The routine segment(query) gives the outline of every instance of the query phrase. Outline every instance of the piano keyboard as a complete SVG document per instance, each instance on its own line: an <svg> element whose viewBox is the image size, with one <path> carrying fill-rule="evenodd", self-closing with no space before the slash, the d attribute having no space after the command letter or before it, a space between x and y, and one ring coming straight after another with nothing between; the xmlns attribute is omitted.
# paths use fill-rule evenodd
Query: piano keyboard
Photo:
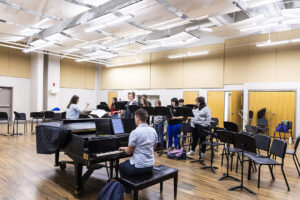
<svg viewBox="0 0 300 200"><path fill-rule="evenodd" d="M112 155L124 153L124 151L122 151L116 150L118 151L113 151L102 153L96 154L97 157L102 157Z"/></svg>

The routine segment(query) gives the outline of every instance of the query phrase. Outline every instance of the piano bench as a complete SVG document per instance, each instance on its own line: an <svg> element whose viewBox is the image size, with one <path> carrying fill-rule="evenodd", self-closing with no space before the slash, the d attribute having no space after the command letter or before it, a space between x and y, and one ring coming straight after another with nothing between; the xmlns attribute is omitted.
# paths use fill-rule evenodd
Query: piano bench
<svg viewBox="0 0 300 200"><path fill-rule="evenodd" d="M162 165L157 166L159 167L154 167L152 173L136 176L137 175L131 176L130 176L126 174L121 174L121 177L117 180L125 186L128 187L134 191L134 200L138 200L138 191L154 185L160 183L160 191L162 194L163 188L163 182L169 179L174 179L174 199L176 199L177 195L178 174L178 170L173 168Z"/></svg>

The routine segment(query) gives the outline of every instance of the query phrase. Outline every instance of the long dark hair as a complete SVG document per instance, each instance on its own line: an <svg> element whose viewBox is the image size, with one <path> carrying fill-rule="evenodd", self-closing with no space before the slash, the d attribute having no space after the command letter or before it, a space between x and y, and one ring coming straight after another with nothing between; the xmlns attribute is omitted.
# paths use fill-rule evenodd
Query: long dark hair
<svg viewBox="0 0 300 200"><path fill-rule="evenodd" d="M117 97L113 97L112 99L114 100L114 103L112 103L112 106L115 105L116 101L117 103Z"/></svg>
<svg viewBox="0 0 300 200"><path fill-rule="evenodd" d="M71 104L77 104L77 102L79 98L79 96L75 95L73 95L67 107L69 109Z"/></svg>
<svg viewBox="0 0 300 200"><path fill-rule="evenodd" d="M201 110L206 106L205 99L205 98L201 96L202 97L197 97L196 100L196 102L199 102L200 104L199 108L197 109Z"/></svg>
<svg viewBox="0 0 300 200"><path fill-rule="evenodd" d="M179 102L177 98L173 98L172 97L171 102L175 102L175 106L178 106L179 104Z"/></svg>

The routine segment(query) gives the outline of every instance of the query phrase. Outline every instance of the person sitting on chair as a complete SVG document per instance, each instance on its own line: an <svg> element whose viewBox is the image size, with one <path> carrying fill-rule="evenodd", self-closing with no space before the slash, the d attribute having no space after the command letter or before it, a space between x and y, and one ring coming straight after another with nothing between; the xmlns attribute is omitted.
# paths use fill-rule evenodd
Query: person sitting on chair
<svg viewBox="0 0 300 200"><path fill-rule="evenodd" d="M85 114L87 109L89 105L89 103L86 103L86 105L84 109L82 109L77 105L79 102L79 97L77 95L73 95L67 107L66 115L66 119L79 119L79 117L81 113Z"/></svg>
<svg viewBox="0 0 300 200"><path fill-rule="evenodd" d="M154 163L154 150L156 146L157 140L157 134L154 128L148 126L146 122L148 117L147 111L143 109L138 109L135 113L135 121L137 128L130 133L128 145L127 147L120 147L119 150L125 152L129 155L133 154L133 157L119 165L119 169L121 174L125 173L129 175L133 175L144 174L152 172L152 170Z"/></svg>

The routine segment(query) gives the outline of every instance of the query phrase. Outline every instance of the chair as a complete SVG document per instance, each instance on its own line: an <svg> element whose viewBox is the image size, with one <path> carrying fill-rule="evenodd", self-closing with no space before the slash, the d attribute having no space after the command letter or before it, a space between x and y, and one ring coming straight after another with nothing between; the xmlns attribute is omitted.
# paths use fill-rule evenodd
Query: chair
<svg viewBox="0 0 300 200"><path fill-rule="evenodd" d="M0 135L7 136L9 135L9 118L7 113L5 112L0 112L0 124L7 124L7 131L8 129L7 135L3 134L0 134Z"/></svg>
<svg viewBox="0 0 300 200"><path fill-rule="evenodd" d="M294 149L292 150L286 150L286 154L292 155L293 156L293 160L295 164L296 168L298 172L299 177L300 175L300 165L297 155L297 149L299 145L300 140L300 136L298 136L296 140L296 142L294 146Z"/></svg>
<svg viewBox="0 0 300 200"><path fill-rule="evenodd" d="M269 152L271 140L270 136L269 136L258 134L259 135L255 135L256 149L257 147L259 154L257 154L261 157L267 157L269 156ZM266 152L267 154L267 156L265 156L261 154L260 155L260 150L262 150Z"/></svg>
<svg viewBox="0 0 300 200"><path fill-rule="evenodd" d="M44 119L44 113L42 112L31 112L30 115L31 119L32 117L31 124L31 133L33 133L33 125L35 119L37 124L38 124L38 122L39 119L42 120Z"/></svg>
<svg viewBox="0 0 300 200"><path fill-rule="evenodd" d="M259 165L258 176L258 183L257 187L260 188L260 180L261 166L264 165L268 165L273 181L275 178L273 172L272 166L279 165L281 166L281 169L288 191L290 191L290 188L287 180L285 174L283 167L284 165L284 160L286 152L287 144L285 141L274 139L272 144L269 157L262 158L260 157L251 157L250 159L254 162ZM282 158L281 159L281 163L280 163L275 160L270 158L271 155Z"/></svg>
<svg viewBox="0 0 300 200"><path fill-rule="evenodd" d="M247 132L252 133L250 134L254 135L258 134L258 127L257 126L247 125L245 127Z"/></svg>
<svg viewBox="0 0 300 200"><path fill-rule="evenodd" d="M20 123L22 124L23 122L24 126L24 135L26 132L27 127L26 118L26 114L24 113L19 113L15 111L14 110L15 119L14 117L13 126L13 132L12 136L15 135L23 135L20 133L18 133L18 127ZM17 130L15 134L15 123L17 127L16 130Z"/></svg>
<svg viewBox="0 0 300 200"><path fill-rule="evenodd" d="M186 145L184 144L187 138L189 139L189 145L188 143L189 149L190 151L191 143L191 134L189 136L188 133L191 133L191 127L190 123L183 122L182 124L181 122L180 131L180 132L184 133L179 135L178 136L179 140L181 137L181 146L183 147Z"/></svg>
<svg viewBox="0 0 300 200"><path fill-rule="evenodd" d="M48 121L53 121L55 118L55 113L52 111L44 111L44 117L43 122Z"/></svg>
<svg viewBox="0 0 300 200"><path fill-rule="evenodd" d="M294 142L292 132L292 122L291 121L287 121L287 127L288 131L287 132L279 132L280 139L281 141L281 134L283 133L284 135L284 142L285 140L285 136L286 134L290 134L290 135L292 139L293 144ZM275 137L275 132L274 134L274 139Z"/></svg>
<svg viewBox="0 0 300 200"><path fill-rule="evenodd" d="M61 115L60 121L61 120L67 119L66 118L66 112L62 112Z"/></svg>
<svg viewBox="0 0 300 200"><path fill-rule="evenodd" d="M219 119L217 118L211 118L211 124L214 124L216 128L217 127L219 126Z"/></svg>
<svg viewBox="0 0 300 200"><path fill-rule="evenodd" d="M258 134L259 133L265 133L269 135L268 120L263 118L259 119L257 119Z"/></svg>
<svg viewBox="0 0 300 200"><path fill-rule="evenodd" d="M238 130L238 125L235 123L227 121L226 120L223 124L225 129L228 131L236 132L237 134Z"/></svg>
<svg viewBox="0 0 300 200"><path fill-rule="evenodd" d="M253 117L254 114L253 111L250 110L249 113L249 124L252 125Z"/></svg>

